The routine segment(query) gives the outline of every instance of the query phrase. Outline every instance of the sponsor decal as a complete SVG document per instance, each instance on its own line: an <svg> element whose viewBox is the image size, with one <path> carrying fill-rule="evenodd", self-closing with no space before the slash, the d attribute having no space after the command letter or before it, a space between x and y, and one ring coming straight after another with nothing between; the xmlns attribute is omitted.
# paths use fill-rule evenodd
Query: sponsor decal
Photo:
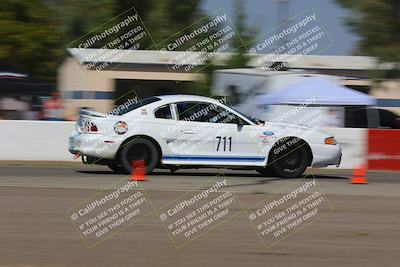
<svg viewBox="0 0 400 267"><path fill-rule="evenodd" d="M274 132L268 131L264 131L263 134L267 136L273 136L274 134Z"/></svg>
<svg viewBox="0 0 400 267"><path fill-rule="evenodd" d="M128 130L128 126L125 122L121 121L118 121L114 126L114 130L117 134L122 135L120 134L125 134Z"/></svg>
<svg viewBox="0 0 400 267"><path fill-rule="evenodd" d="M270 141L275 140L276 136L275 137L274 132L270 131L263 131L261 135L259 136L260 140L261 143L264 144L268 144Z"/></svg>

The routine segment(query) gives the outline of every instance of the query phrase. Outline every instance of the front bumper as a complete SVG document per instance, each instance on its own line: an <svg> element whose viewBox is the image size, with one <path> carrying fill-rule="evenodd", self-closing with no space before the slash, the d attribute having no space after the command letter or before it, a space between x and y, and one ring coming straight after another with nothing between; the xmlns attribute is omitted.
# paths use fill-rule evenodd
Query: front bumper
<svg viewBox="0 0 400 267"><path fill-rule="evenodd" d="M340 145L335 145L317 144L319 145L314 145L311 147L313 154L313 158L312 167L318 168L319 167L325 167L331 165L336 165L337 167L341 164L342 153Z"/></svg>
<svg viewBox="0 0 400 267"><path fill-rule="evenodd" d="M108 136L101 134L96 134L90 133L92 134L85 133L73 132L69 137L69 145L68 149L70 153L75 154L79 153L82 155L89 156L97 158L114 159L118 149L119 145L115 141L111 140Z"/></svg>

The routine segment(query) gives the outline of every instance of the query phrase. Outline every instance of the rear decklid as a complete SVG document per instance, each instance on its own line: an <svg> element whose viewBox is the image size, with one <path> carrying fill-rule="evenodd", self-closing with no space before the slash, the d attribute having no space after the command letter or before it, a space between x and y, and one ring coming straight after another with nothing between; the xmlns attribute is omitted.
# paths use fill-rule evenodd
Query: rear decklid
<svg viewBox="0 0 400 267"><path fill-rule="evenodd" d="M85 109L83 109L79 112L78 117L76 123L76 131L81 133L90 132L98 132L98 125L100 121L105 119L107 117L106 114L99 112L91 110Z"/></svg>

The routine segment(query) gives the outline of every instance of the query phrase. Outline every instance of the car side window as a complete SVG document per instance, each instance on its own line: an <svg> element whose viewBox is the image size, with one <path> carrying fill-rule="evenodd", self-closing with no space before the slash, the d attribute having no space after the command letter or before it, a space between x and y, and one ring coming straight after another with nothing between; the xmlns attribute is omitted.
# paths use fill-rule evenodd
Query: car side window
<svg viewBox="0 0 400 267"><path fill-rule="evenodd" d="M214 111L213 114L214 116L212 117L210 122L217 123L237 124L241 120L236 115L222 107L218 106L217 106Z"/></svg>
<svg viewBox="0 0 400 267"><path fill-rule="evenodd" d="M240 120L236 115L229 111L217 105L212 103L196 102L180 102L176 104L179 115L179 120L191 121L213 123L226 123L237 124Z"/></svg>
<svg viewBox="0 0 400 267"><path fill-rule="evenodd" d="M179 121L180 120L188 121L201 122L210 122L210 120L213 116L210 111L212 108L212 104L208 103L196 102L179 102L177 103L176 103L178 114Z"/></svg>
<svg viewBox="0 0 400 267"><path fill-rule="evenodd" d="M167 119L172 119L172 114L169 105L165 105L157 109L154 113L154 114L156 118Z"/></svg>

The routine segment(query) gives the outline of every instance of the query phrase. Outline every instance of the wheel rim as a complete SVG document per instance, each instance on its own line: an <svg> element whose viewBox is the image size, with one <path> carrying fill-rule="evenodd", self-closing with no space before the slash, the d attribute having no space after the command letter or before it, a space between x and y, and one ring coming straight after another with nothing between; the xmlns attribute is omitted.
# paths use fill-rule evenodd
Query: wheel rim
<svg viewBox="0 0 400 267"><path fill-rule="evenodd" d="M150 150L150 149L147 145L143 144L135 144L129 149L127 157L130 164L132 161L139 160L143 160L145 164L145 167L147 167L151 161L152 160L152 156Z"/></svg>
<svg viewBox="0 0 400 267"><path fill-rule="evenodd" d="M287 155L283 156L282 158L278 160L278 164L282 169L283 170L289 172L295 172L301 168L302 164L302 154L300 149L295 149L297 150L292 151Z"/></svg>

